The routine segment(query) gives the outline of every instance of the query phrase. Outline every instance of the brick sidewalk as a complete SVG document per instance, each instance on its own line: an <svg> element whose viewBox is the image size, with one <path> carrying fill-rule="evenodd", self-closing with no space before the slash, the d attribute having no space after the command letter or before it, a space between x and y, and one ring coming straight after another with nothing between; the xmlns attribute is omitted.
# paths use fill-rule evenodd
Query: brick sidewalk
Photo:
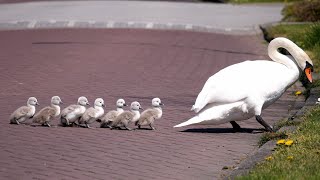
<svg viewBox="0 0 320 180"><path fill-rule="evenodd" d="M236 36L176 31L120 30L83 30L64 30L4 31L0 32L0 63L1 77L0 98L1 102L0 145L0 179L198 179L216 179L227 173L221 167L234 165L256 149L257 140L262 133L232 133L231 124L215 126L191 126L186 129L175 129L171 127L193 116L193 113L189 111L198 94L207 78L222 68L246 59L266 59L266 47L260 38L255 36ZM66 128L58 127L49 128L24 125L10 125L8 118L11 112L20 105L24 105L28 96L36 96L41 105L37 110L49 104L52 95L59 95L64 103L62 109L82 95L87 96L91 104L97 96L105 99L106 111L113 109L116 100L121 97L129 103L135 100L139 100L144 108L149 107L152 98L158 95L165 104L163 118L156 122L157 131L139 130L130 132L105 129ZM290 90L275 104L263 112L263 117L271 124L288 115L288 106L292 110L301 106L301 100L296 103L296 97L291 95L293 90ZM252 118L239 124L250 131L262 127ZM58 119L51 124L58 125Z"/></svg>

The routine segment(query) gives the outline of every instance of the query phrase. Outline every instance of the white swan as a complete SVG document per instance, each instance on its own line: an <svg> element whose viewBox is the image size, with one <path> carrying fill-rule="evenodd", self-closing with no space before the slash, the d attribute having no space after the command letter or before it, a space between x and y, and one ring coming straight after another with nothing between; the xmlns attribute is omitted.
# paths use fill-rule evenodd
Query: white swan
<svg viewBox="0 0 320 180"><path fill-rule="evenodd" d="M241 127L234 121L245 120L255 116L257 121L269 131L274 129L264 121L261 116L261 111L273 103L293 84L298 80L300 73L299 68L304 71L309 81L312 82L311 72L313 71L313 64L308 55L293 42L285 38L276 38L269 43L268 50L268 55L274 61L263 60L247 61L232 65L225 68L210 77L205 84L198 96L195 103L192 108L198 114L194 117L184 122L173 127L180 127L195 124L220 124L230 122L235 130ZM278 48L284 48L289 51L292 57L284 55L278 52Z"/></svg>

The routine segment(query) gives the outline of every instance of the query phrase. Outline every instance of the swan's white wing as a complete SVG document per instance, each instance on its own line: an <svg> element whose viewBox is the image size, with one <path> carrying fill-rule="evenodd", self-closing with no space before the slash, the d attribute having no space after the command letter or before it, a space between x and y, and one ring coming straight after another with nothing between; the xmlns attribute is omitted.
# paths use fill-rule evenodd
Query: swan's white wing
<svg viewBox="0 0 320 180"><path fill-rule="evenodd" d="M287 68L283 65L275 62L263 60L257 60L255 61L247 61L240 63L232 65L223 69L212 76L208 79L203 88L199 94L194 105L192 109L197 113L201 111L207 104L214 103L225 104L242 101L249 97L258 96L256 97L262 98L266 97L276 91L279 91L286 88L290 82L286 82L288 79L291 80L291 75Z"/></svg>
<svg viewBox="0 0 320 180"><path fill-rule="evenodd" d="M194 105L192 110L198 112L205 107L208 103L228 103L240 101L246 98L248 94L248 82L251 82L250 75L253 72L249 70L252 69L250 61L246 61L241 63L235 64L225 68L213 75L207 80L203 88L199 94Z"/></svg>

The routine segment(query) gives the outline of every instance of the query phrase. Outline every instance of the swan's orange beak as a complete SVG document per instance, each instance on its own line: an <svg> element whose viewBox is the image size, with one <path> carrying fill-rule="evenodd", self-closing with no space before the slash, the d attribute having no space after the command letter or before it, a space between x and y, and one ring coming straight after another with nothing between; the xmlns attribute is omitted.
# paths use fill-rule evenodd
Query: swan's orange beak
<svg viewBox="0 0 320 180"><path fill-rule="evenodd" d="M307 78L308 78L309 82L312 83L312 74L311 73L312 71L310 67L309 67L305 69L305 73Z"/></svg>

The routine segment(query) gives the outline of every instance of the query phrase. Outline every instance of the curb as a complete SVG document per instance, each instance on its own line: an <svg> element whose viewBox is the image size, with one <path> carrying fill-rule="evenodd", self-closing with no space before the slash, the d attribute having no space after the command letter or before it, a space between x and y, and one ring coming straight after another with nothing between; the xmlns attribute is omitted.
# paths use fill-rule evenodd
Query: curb
<svg viewBox="0 0 320 180"><path fill-rule="evenodd" d="M255 35L263 33L258 25L251 28L227 28L223 29L215 28L211 26L196 25L190 24L181 24L167 23L165 24L149 22L127 22L105 21L65 21L50 20L46 21L16 21L0 22L0 30L13 30L36 29L49 29L70 28L80 28L103 29L146 29L169 30L182 30L198 32L217 33L225 34L242 35Z"/></svg>

